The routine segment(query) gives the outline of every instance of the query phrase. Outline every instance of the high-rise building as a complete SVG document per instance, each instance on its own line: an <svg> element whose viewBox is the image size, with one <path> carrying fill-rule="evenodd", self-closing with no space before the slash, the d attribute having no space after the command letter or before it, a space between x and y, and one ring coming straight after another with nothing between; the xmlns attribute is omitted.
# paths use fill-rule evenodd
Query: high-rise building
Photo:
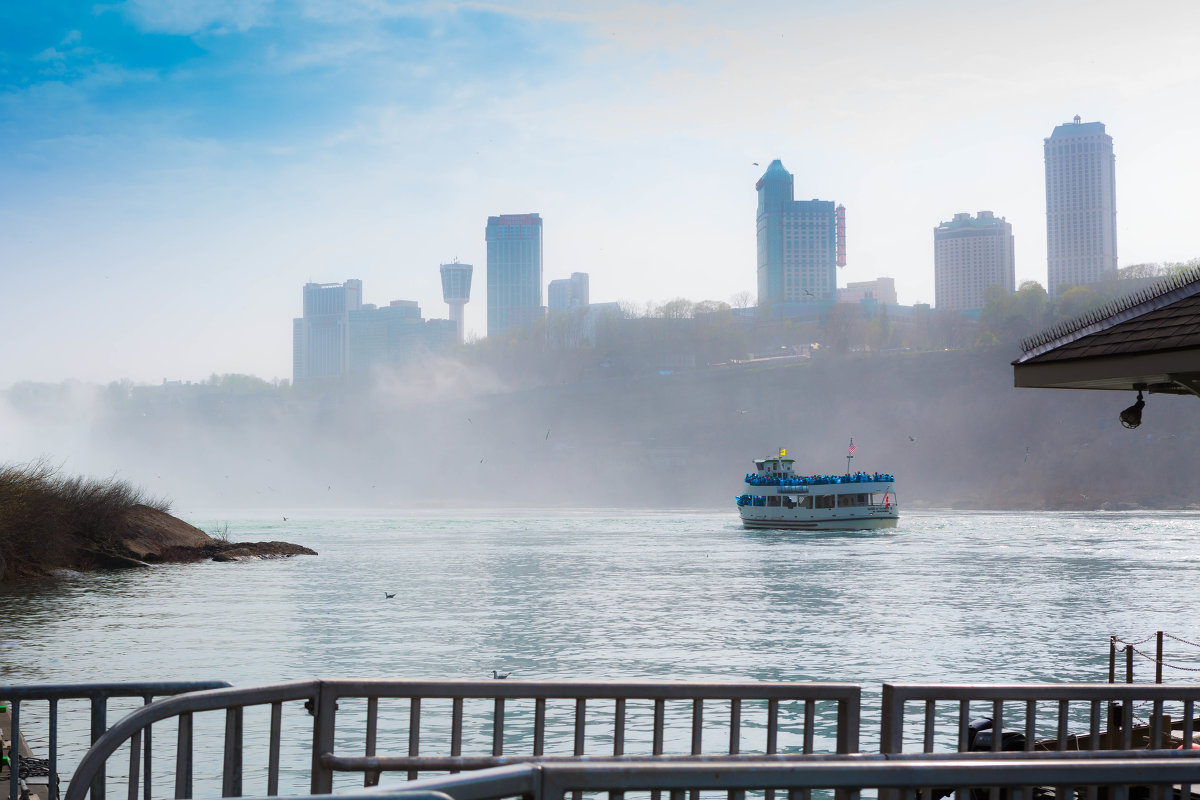
<svg viewBox="0 0 1200 800"><path fill-rule="evenodd" d="M550 281L548 286L547 299L548 308L550 312L565 312L588 307L590 300L589 293L589 273L573 272L569 278Z"/></svg>
<svg viewBox="0 0 1200 800"><path fill-rule="evenodd" d="M336 378L352 373L365 373L377 367L402 365L418 354L445 350L454 343L456 326L452 320L424 320L416 301L395 300L383 307L362 303L362 284L360 280L349 280L342 284L305 284L303 316L293 321L293 379L296 383L319 378Z"/></svg>
<svg viewBox="0 0 1200 800"><path fill-rule="evenodd" d="M1112 139L1101 122L1082 123L1080 116L1075 116L1072 123L1058 125L1044 142L1047 224L1048 292L1055 297L1067 286L1094 283L1115 273L1117 269L1115 186L1115 162Z"/></svg>
<svg viewBox="0 0 1200 800"><path fill-rule="evenodd" d="M350 279L341 284L333 283L326 284L308 283L303 288L302 317L293 320L293 382L315 378L336 377L346 372L348 365L349 329L349 314L362 308L362 280Z"/></svg>
<svg viewBox="0 0 1200 800"><path fill-rule="evenodd" d="M757 223L757 265L758 305L780 309L792 304L833 304L837 298L836 267L845 265L845 208L830 201L795 201L794 196L794 178L776 158L756 184L758 196Z"/></svg>
<svg viewBox="0 0 1200 800"><path fill-rule="evenodd" d="M458 344L462 344L464 340L464 306L469 301L473 266L469 264L461 264L456 260L452 263L440 265L440 271L444 301L449 305L450 319L456 325L456 340Z"/></svg>
<svg viewBox="0 0 1200 800"><path fill-rule="evenodd" d="M543 254L542 221L538 213L489 216L485 234L487 249L487 334L491 336L513 328L525 327L546 314L542 301L542 260Z"/></svg>
<svg viewBox="0 0 1200 800"><path fill-rule="evenodd" d="M1011 225L1002 217L997 219L991 211L980 211L975 218L968 213L956 213L951 221L941 223L934 229L935 265L935 304L938 309L964 311L982 310L984 290L993 285L1001 285L1009 294L1015 290L1014 238Z"/></svg>

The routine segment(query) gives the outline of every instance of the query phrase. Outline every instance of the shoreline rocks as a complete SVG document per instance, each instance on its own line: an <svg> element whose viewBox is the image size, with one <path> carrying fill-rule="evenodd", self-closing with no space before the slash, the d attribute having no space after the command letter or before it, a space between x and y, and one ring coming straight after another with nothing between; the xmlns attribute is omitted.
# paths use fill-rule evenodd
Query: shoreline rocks
<svg viewBox="0 0 1200 800"><path fill-rule="evenodd" d="M7 562L0 558L0 579L53 577L57 575L85 573L97 570L146 568L159 564L196 562L206 560L228 562L318 554L309 548L285 542L234 542L212 537L200 529L163 511L143 505L133 505L101 530L67 531L50 547L41 548L37 554L28 551L10 556Z"/></svg>

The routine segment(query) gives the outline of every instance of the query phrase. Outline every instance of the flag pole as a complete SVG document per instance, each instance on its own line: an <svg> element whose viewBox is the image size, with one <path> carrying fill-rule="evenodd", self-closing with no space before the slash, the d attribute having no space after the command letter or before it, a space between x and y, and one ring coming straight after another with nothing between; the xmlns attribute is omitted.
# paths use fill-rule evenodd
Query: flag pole
<svg viewBox="0 0 1200 800"><path fill-rule="evenodd" d="M850 475L850 464L853 457L853 453L855 449L853 442L853 438L851 436L850 440L847 458L847 462L846 475Z"/></svg>

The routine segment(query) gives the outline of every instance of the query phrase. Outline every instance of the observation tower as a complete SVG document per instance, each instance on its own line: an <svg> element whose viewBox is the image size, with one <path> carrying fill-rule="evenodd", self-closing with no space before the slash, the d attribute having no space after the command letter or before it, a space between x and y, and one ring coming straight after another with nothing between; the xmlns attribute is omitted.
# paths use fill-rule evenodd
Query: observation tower
<svg viewBox="0 0 1200 800"><path fill-rule="evenodd" d="M464 306L469 300L473 266L469 264L458 263L457 259L452 263L440 265L440 270L444 301L449 305L449 318L456 324L456 337L458 345L464 342Z"/></svg>

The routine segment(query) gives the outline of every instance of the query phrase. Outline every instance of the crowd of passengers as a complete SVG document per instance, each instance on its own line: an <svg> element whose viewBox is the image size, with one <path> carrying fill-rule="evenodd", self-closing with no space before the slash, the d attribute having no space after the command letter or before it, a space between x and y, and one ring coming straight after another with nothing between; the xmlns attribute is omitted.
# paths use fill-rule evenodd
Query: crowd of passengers
<svg viewBox="0 0 1200 800"><path fill-rule="evenodd" d="M888 474L857 472L857 473L838 476L827 475L799 476L782 477L777 475L762 475L755 473L746 473L745 482L753 486L806 486L871 482L894 482L894 477Z"/></svg>

